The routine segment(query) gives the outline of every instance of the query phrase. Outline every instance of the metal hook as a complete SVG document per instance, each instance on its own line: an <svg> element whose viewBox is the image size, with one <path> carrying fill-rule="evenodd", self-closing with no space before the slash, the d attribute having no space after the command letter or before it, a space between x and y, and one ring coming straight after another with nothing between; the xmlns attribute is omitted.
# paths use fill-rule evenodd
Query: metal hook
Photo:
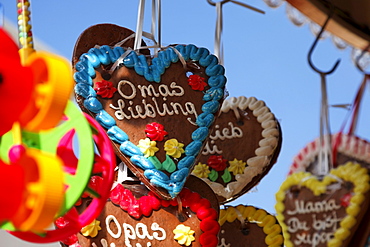
<svg viewBox="0 0 370 247"><path fill-rule="evenodd" d="M367 53L370 47L370 43L366 48L362 50L361 54L355 59L355 65L362 73L367 74L367 72L360 66L360 62L361 58L366 54L364 53Z"/></svg>
<svg viewBox="0 0 370 247"><path fill-rule="evenodd" d="M207 0L207 1L210 5L214 6L217 4L211 0ZM223 0L219 2L222 4L223 4L232 0Z"/></svg>
<svg viewBox="0 0 370 247"><path fill-rule="evenodd" d="M331 70L327 71L328 72L321 71L314 66L312 60L312 55L313 51L317 44L317 43L321 37L323 32L324 32L326 26L330 19L332 15L333 11L330 11L330 12L327 19L321 29L315 40L310 49L307 58L308 58L308 62L311 68L318 73L324 75L328 75L334 72L340 62L340 59L338 59L334 65Z"/></svg>

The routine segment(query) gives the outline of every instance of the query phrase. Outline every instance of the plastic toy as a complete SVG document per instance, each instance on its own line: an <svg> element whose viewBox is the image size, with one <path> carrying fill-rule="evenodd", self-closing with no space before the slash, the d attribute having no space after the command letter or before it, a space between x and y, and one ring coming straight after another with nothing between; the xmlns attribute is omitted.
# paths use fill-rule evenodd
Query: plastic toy
<svg viewBox="0 0 370 247"><path fill-rule="evenodd" d="M102 182L95 192L87 188L87 190L94 198L87 208L81 213L80 215L74 207L63 216L67 222L65 227L46 231L41 234L37 234L32 232L23 232L17 231L11 233L15 236L26 241L37 243L46 243L59 241L65 239L79 231L82 227L88 224L99 215L105 204L109 196L114 177L115 157L112 146L108 137L104 133L104 131L100 125L96 123L96 121L87 115L85 115L94 130L95 130L93 136L99 155L95 154L95 162L93 173L96 174L101 174ZM58 147L58 153L62 153L60 157L62 158L65 164L68 164L67 171L79 173L81 168L78 166L79 160L72 154L73 150L72 143L73 137L71 132L68 132L62 139ZM81 196L82 193L76 193L75 195Z"/></svg>

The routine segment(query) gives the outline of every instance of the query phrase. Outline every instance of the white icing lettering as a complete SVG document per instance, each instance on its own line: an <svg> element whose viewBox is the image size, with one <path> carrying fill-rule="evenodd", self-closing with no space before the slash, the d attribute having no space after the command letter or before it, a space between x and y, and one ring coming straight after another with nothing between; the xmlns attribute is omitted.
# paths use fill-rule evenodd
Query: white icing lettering
<svg viewBox="0 0 370 247"><path fill-rule="evenodd" d="M120 99L117 101L118 105L117 107L111 104L109 105L112 109L116 110L114 114L115 114L115 117L119 120L127 119L131 119L131 116L124 114L126 113L122 110L125 108L125 102L121 99Z"/></svg>
<svg viewBox="0 0 370 247"><path fill-rule="evenodd" d="M117 105L110 104L109 107L115 110L114 115L119 120L130 119L132 118L137 119L139 118L144 119L148 117L154 118L158 115L161 116L172 115L176 114L177 115L181 114L185 116L193 116L186 119L192 124L196 125L195 121L198 116L195 106L192 102L185 102L183 106L177 102L167 102L168 97L180 97L184 95L184 89L175 82L172 82L169 86L165 84L160 84L157 90L153 85L144 86L146 85L137 85L137 90L133 82L122 80L118 83L118 92L122 98L117 100ZM141 101L141 105L134 105L133 100L137 95L138 90L143 99ZM163 103L158 102L159 97L162 97Z"/></svg>
<svg viewBox="0 0 370 247"><path fill-rule="evenodd" d="M328 228L332 228L333 230L333 232L337 230L337 222L338 224L341 220L340 218L339 220L335 211L334 211L330 214L332 215L327 216L325 213L323 219L316 219L316 214L312 215L313 221L312 226L315 230L319 231L324 230Z"/></svg>
<svg viewBox="0 0 370 247"><path fill-rule="evenodd" d="M313 213L317 213L331 211L341 208L341 206L336 204L335 199L331 199L327 201L309 202L305 203L307 202L300 200L296 200L295 203L295 209L293 210L287 210L287 214L290 215L300 214Z"/></svg>
<svg viewBox="0 0 370 247"><path fill-rule="evenodd" d="M108 215L106 218L106 225L107 231L112 237L117 239L121 236L122 232L122 230L118 221L113 215ZM110 227L110 222L113 221L117 228L117 233L113 233L113 232Z"/></svg>
<svg viewBox="0 0 370 247"><path fill-rule="evenodd" d="M153 240L153 236L151 236L148 232L147 226L146 225L142 223L138 223L136 226L136 233L138 238L143 239L148 238L149 240ZM141 232L140 230L141 228Z"/></svg>
<svg viewBox="0 0 370 247"><path fill-rule="evenodd" d="M335 208L338 209L338 205L336 205L335 201L331 199L332 200L317 202L307 202L306 204L300 203L295 203L296 207L294 211L289 212L295 216L287 219L288 227L288 231L291 235L292 240L295 246L309 245L313 247L321 244L325 244L334 237L334 234L338 228L342 219L338 217ZM304 215L308 213L312 216L306 220L299 219L297 214ZM323 212L328 212L321 214L320 216L317 214Z"/></svg>
<svg viewBox="0 0 370 247"><path fill-rule="evenodd" d="M293 218L288 219L287 224L288 222L288 231L292 233L294 233L300 230L306 231L310 230L310 227L307 226L307 222L304 221L304 222L299 221L299 219L295 217L291 217Z"/></svg>
<svg viewBox="0 0 370 247"><path fill-rule="evenodd" d="M165 239L166 237L166 233L164 229L160 227L159 227L158 223L154 222L153 224L152 222L151 228L154 232L153 233L153 237L158 240L160 241ZM160 235L155 231L160 231L162 236L158 236Z"/></svg>
<svg viewBox="0 0 370 247"><path fill-rule="evenodd" d="M136 89L134 85L129 81L125 80L121 80L118 85L118 91L121 96L125 99L131 99L135 98L136 94ZM126 85L130 86L132 91L131 95L126 95L122 92L121 88L125 85Z"/></svg>
<svg viewBox="0 0 370 247"><path fill-rule="evenodd" d="M176 92L176 90L173 90L171 91L172 95L170 96L177 96L179 97L184 95L184 91L182 87L176 84L176 82L172 82L170 85L170 88L173 89L179 89L179 92Z"/></svg>
<svg viewBox="0 0 370 247"><path fill-rule="evenodd" d="M153 96L158 97L159 95L160 94L156 92L153 86L153 85L146 86L138 85L139 91L140 89L141 95L144 98L146 98L148 94L148 96Z"/></svg>
<svg viewBox="0 0 370 247"><path fill-rule="evenodd" d="M223 140L228 139L241 138L243 135L243 133L241 129L233 124L232 122L228 122L228 127L223 128L221 132L220 133L219 126L220 125L216 125L215 128L216 129L214 135L210 135L210 139L215 140L219 140L217 139ZM230 130L229 128L230 126Z"/></svg>
<svg viewBox="0 0 370 247"><path fill-rule="evenodd" d="M216 140L220 140L223 141L226 139L230 140L232 139L239 138L243 137L243 132L239 127L235 126L232 122L228 122L228 126L220 130L220 126L218 125L215 126L215 129L214 133L209 136L209 137L211 141L206 143L202 151L202 154L205 155L222 154L222 150L219 150L219 149L216 144L214 144Z"/></svg>
<svg viewBox="0 0 370 247"><path fill-rule="evenodd" d="M202 153L203 155L218 154L222 154L222 151L220 150L217 149L219 148L215 145L212 145L212 148L210 147L209 142L207 142L204 147Z"/></svg>
<svg viewBox="0 0 370 247"><path fill-rule="evenodd" d="M125 243L127 247L131 247L132 246L130 242L130 238L132 240L136 239L135 229L129 224L123 223L124 239Z"/></svg>
<svg viewBox="0 0 370 247"><path fill-rule="evenodd" d="M102 247L108 247L108 244L106 239L102 238L101 241Z"/></svg>

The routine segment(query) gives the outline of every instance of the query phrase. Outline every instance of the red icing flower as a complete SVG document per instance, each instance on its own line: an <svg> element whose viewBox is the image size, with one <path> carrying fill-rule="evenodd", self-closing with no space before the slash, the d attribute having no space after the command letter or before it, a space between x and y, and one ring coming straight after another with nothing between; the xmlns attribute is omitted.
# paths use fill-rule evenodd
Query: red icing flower
<svg viewBox="0 0 370 247"><path fill-rule="evenodd" d="M118 90L117 89L113 87L113 83L109 81L103 80L99 82L97 82L96 81L95 86L94 90L98 93L97 94L104 98L112 98L114 93Z"/></svg>
<svg viewBox="0 0 370 247"><path fill-rule="evenodd" d="M350 193L346 193L348 194L344 194L341 198L340 200L341 202L341 206L346 207L348 207L350 205L350 201L352 197L352 194Z"/></svg>
<svg viewBox="0 0 370 247"><path fill-rule="evenodd" d="M205 88L208 84L205 82L205 78L202 77L198 75L190 75L188 78L188 83L191 87L193 90L197 90L201 91L204 90L204 86Z"/></svg>
<svg viewBox="0 0 370 247"><path fill-rule="evenodd" d="M153 141L161 141L165 138L164 137L169 133L164 130L164 126L158 123L154 122L150 124L147 124L146 126L146 130L145 128L146 136L149 138Z"/></svg>
<svg viewBox="0 0 370 247"><path fill-rule="evenodd" d="M208 166L212 168L217 171L224 171L227 166L227 160L225 159L223 159L222 155L214 155L210 156L207 162Z"/></svg>

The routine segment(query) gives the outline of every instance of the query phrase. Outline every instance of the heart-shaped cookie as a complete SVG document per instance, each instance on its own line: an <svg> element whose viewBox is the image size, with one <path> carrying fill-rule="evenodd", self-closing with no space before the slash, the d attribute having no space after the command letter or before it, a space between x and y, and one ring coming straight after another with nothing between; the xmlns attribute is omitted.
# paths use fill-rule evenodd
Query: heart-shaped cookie
<svg viewBox="0 0 370 247"><path fill-rule="evenodd" d="M76 43L73 58L74 63L77 101L83 110L90 114L105 128L115 147L117 155L133 172L142 181L155 193L166 199L175 198L181 190L207 138L223 99L226 80L223 66L219 65L217 57L210 54L208 50L191 45L181 45L171 46L160 51L155 57L132 50L126 41L122 41L131 31L108 23L91 27L83 32Z"/></svg>
<svg viewBox="0 0 370 247"><path fill-rule="evenodd" d="M336 163L339 164L344 164L349 161L358 163L369 170L370 168L370 143L367 141L357 136L341 133L336 133L331 136L332 150L337 150L334 152ZM320 139L318 138L308 144L304 148L300 150L299 154L294 157L293 162L290 168L289 174L296 172L305 171L313 173L317 172L318 157L320 150ZM370 212L369 209L363 217L362 220L351 241L349 246L364 246L368 239L370 232L370 225L368 224L370 217Z"/></svg>
<svg viewBox="0 0 370 247"><path fill-rule="evenodd" d="M245 193L258 183L267 173L275 162L280 151L282 137L279 124L274 115L262 100L258 100L254 97L246 97L242 96L237 98L233 97L226 99L222 105L221 112L215 123L215 127L211 133L200 158L193 170L192 173L207 182L218 196L221 204L232 200Z"/></svg>
<svg viewBox="0 0 370 247"><path fill-rule="evenodd" d="M239 247L254 246L263 247L261 246L276 247L283 246L284 240L281 227L274 216L261 209L251 206L237 205L239 206L228 206L224 209L220 209L220 214L219 221L221 228L218 247Z"/></svg>
<svg viewBox="0 0 370 247"><path fill-rule="evenodd" d="M277 203L275 207L277 212L277 218L283 229L286 247L299 246L347 246L352 236L359 224L369 204L369 176L366 169L355 163L349 162L329 171L331 172L320 180L309 172L300 172L292 174L284 181L276 195Z"/></svg>
<svg viewBox="0 0 370 247"><path fill-rule="evenodd" d="M175 200L164 200L157 197L154 193L149 191L143 184L119 184L112 190L110 199L107 203L103 212L98 218L89 225L83 228L79 234L64 241L64 245L71 246L77 243L82 247L99 246L113 246L117 247L132 246L201 246L216 247L218 240L217 235L220 228L218 221L218 207L217 198L208 186L202 181L195 177L190 177L186 185L196 186L201 189L202 193L206 192L209 200L185 187ZM83 208L89 202L85 200L79 209Z"/></svg>

